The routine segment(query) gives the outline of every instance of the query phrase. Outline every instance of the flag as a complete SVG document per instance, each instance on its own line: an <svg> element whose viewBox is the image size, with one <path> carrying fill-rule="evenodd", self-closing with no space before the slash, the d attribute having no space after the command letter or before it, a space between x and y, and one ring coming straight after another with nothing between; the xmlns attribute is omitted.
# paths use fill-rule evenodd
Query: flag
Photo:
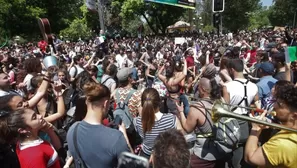
<svg viewBox="0 0 297 168"><path fill-rule="evenodd" d="M288 55L290 59L290 61L294 61L297 60L297 47L295 46L290 47L286 48L288 49Z"/></svg>

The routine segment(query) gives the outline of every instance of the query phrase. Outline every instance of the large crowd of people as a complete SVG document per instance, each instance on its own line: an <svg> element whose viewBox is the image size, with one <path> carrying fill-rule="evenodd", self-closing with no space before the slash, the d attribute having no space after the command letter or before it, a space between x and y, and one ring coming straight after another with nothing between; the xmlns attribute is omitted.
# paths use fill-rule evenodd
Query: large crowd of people
<svg viewBox="0 0 297 168"><path fill-rule="evenodd" d="M206 168L275 167L297 168L297 132L271 128L240 119L219 118L219 122L214 120L212 108L218 101L231 113L280 124L297 131L297 63L293 57L288 61L288 47L297 47L297 32L287 29L286 30L247 32L243 31L236 34L216 35L207 33L184 37L184 42L178 42L172 37L161 36L137 38L118 37L114 38L106 38L103 33L87 41L72 42L54 37L54 45L49 45L44 39L37 43L17 44L0 48L0 168L46 168L74 167L105 168L113 168L118 166L118 159L124 151L146 158L152 168L191 168L202 167ZM45 61L47 57L54 57L59 62L52 68L48 68ZM219 135L222 131L217 129L232 125L232 132L223 129L223 133L238 139L231 142L229 137Z"/></svg>

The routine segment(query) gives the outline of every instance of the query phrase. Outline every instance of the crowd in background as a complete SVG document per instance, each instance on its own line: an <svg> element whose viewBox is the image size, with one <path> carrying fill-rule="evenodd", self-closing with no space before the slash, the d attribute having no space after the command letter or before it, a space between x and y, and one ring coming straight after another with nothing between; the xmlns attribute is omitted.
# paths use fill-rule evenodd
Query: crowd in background
<svg viewBox="0 0 297 168"><path fill-rule="evenodd" d="M174 167L178 168L197 167L288 167L293 168L297 167L297 133L282 130L266 129L262 126L242 120L233 121L239 125L240 138L232 147L220 144L215 137L214 123L210 111L216 100L233 105L228 111L240 115L264 119L267 115L270 121L275 122L296 130L297 126L297 89L295 85L297 81L297 62L293 60L288 61L287 48L297 46L297 31L287 30L230 33L219 36L207 33L183 38L183 42L177 42L175 38L163 36L136 38L106 38L103 33L87 41L71 42L55 37L53 47L43 40L23 45L17 44L0 49L0 167L48 167L52 168L76 166L112 168L117 166L119 156L125 151L137 154L148 159L153 168ZM59 61L56 70L47 69L43 60L51 55ZM265 110L257 116L254 112L237 106L252 107ZM276 116L271 115L276 111ZM117 122L120 117L121 122Z"/></svg>

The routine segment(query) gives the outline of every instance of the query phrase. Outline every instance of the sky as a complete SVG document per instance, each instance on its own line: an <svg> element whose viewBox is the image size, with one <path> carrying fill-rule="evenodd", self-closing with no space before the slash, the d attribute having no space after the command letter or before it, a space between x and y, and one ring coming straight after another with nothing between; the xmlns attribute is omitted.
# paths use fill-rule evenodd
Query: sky
<svg viewBox="0 0 297 168"><path fill-rule="evenodd" d="M263 6L271 6L273 0L261 0Z"/></svg>

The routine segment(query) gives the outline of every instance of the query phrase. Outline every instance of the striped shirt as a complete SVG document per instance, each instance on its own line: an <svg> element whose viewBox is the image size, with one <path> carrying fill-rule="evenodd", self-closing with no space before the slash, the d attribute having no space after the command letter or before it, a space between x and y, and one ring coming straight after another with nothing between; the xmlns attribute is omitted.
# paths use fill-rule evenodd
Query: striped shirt
<svg viewBox="0 0 297 168"><path fill-rule="evenodd" d="M159 120L155 121L151 131L146 133L144 137L142 126L141 117L137 117L135 121L135 128L141 137L143 141L142 144L142 149L145 154L150 155L151 155L154 144L154 142L156 138L160 133L164 132L169 129L176 128L176 116L170 113L166 114L162 114L162 116Z"/></svg>

